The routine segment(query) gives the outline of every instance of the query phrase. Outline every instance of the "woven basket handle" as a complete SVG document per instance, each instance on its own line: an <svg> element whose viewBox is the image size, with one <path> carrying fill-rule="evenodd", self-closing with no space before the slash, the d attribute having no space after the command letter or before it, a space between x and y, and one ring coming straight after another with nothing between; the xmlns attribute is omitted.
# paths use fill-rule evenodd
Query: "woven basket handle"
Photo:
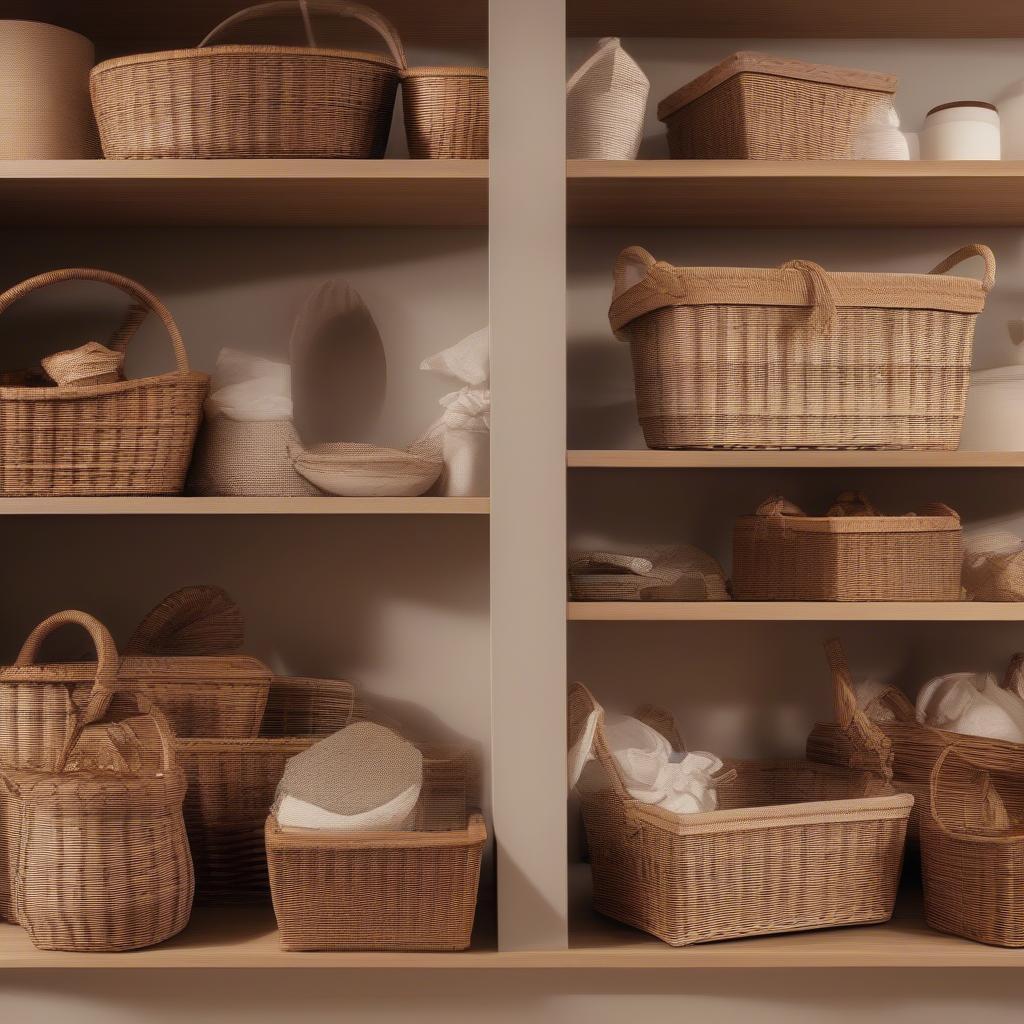
<svg viewBox="0 0 1024 1024"><path fill-rule="evenodd" d="M382 37L396 64L404 71L407 67L407 60L403 45L395 27L379 13L364 5L343 0L272 0L243 9L230 16L213 28L199 44L199 49L207 46L229 28L245 22L298 9L303 19L308 45L313 48L318 47L311 19L311 13L331 14L339 17L357 20L376 31Z"/></svg>
<svg viewBox="0 0 1024 1024"><path fill-rule="evenodd" d="M781 265L780 270L792 270L801 274L805 279L811 299L812 312L807 325L825 339L830 336L838 313L838 306L834 287L827 271L818 264L808 260L792 260Z"/></svg>
<svg viewBox="0 0 1024 1024"><path fill-rule="evenodd" d="M959 249L944 259L929 272L934 275L944 274L968 259L977 256L982 258L984 262L984 274L981 282L983 289L987 294L994 287L996 274L996 263L994 254L988 246L980 243L972 243Z"/></svg>
<svg viewBox="0 0 1024 1024"><path fill-rule="evenodd" d="M755 516L791 516L802 517L806 514L795 504L780 496L773 496L761 503L755 510Z"/></svg>
<svg viewBox="0 0 1024 1024"><path fill-rule="evenodd" d="M569 560L570 571L594 567L609 567L622 569L639 576L650 576L653 569L653 564L651 559L611 552L596 551L573 555Z"/></svg>
<svg viewBox="0 0 1024 1024"><path fill-rule="evenodd" d="M965 765L984 774L982 800L992 809L990 797L995 795L992 790L991 778L986 767L977 763L965 754L954 742L946 745L935 762L929 780L929 808L932 819L940 830L949 837L959 841L971 841L998 844L1010 844L1019 843L1022 837L1020 833L1005 835L976 835L956 827L944 820L939 805L939 796L944 771L948 762L955 757Z"/></svg>
<svg viewBox="0 0 1024 1024"><path fill-rule="evenodd" d="M139 312L144 309L156 313L164 324L170 339L178 372L185 373L189 371L188 357L180 331L169 310L152 292L133 280L117 273L91 268L68 268L45 273L25 280L0 294L0 314L5 312L18 301L33 292L65 281L94 281L112 286L127 294L136 301L113 336L112 347L117 351L123 352L142 320Z"/></svg>
<svg viewBox="0 0 1024 1024"><path fill-rule="evenodd" d="M863 492L845 491L838 495L833 504L827 512L827 516L865 516L878 517L880 513Z"/></svg>
<svg viewBox="0 0 1024 1024"><path fill-rule="evenodd" d="M630 246L620 252L615 262L613 270L613 300L641 280L650 275L658 263L655 259L647 250L640 246Z"/></svg>

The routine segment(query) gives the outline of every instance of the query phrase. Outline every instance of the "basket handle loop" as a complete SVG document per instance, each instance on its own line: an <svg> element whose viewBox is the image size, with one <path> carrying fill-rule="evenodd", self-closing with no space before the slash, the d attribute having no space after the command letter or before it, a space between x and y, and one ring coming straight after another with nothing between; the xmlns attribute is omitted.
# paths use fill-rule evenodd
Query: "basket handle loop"
<svg viewBox="0 0 1024 1024"><path fill-rule="evenodd" d="M647 250L640 246L631 246L622 250L616 259L613 270L613 301L626 291L649 275L658 264L654 258Z"/></svg>
<svg viewBox="0 0 1024 1024"><path fill-rule="evenodd" d="M170 338L178 372L185 373L189 371L188 357L180 331L170 312L157 296L134 280L113 272L91 268L67 268L49 272L27 279L0 294L0 314L5 312L18 301L33 292L66 281L93 281L109 285L127 294L136 301L113 336L112 343L115 351L124 352L129 342L148 311L156 313L164 325Z"/></svg>
<svg viewBox="0 0 1024 1024"><path fill-rule="evenodd" d="M593 567L612 567L622 569L639 576L650 576L653 570L653 563L651 559L612 552L595 551L576 554L570 557L569 564L570 570L578 570Z"/></svg>
<svg viewBox="0 0 1024 1024"><path fill-rule="evenodd" d="M879 516L879 512L864 493L859 491L844 491L838 495L833 504L827 512L827 516L870 516L875 517Z"/></svg>
<svg viewBox="0 0 1024 1024"><path fill-rule="evenodd" d="M834 287L827 271L818 264L808 260L792 260L783 264L779 269L799 272L805 279L811 299L812 313L807 325L824 339L830 338L838 312L838 306Z"/></svg>
<svg viewBox="0 0 1024 1024"><path fill-rule="evenodd" d="M806 515L800 507L781 496L772 496L760 504L755 511L756 516L793 516L802 517Z"/></svg>
<svg viewBox="0 0 1024 1024"><path fill-rule="evenodd" d="M362 4L338 0L270 0L241 10L225 19L212 29L199 44L199 49L207 46L228 29L241 23L271 15L299 10L302 16L309 47L316 48L317 44L312 25L311 14L332 14L339 17L357 20L376 31L382 38L399 69L404 70L408 67L403 45L397 31L390 21L374 10Z"/></svg>
<svg viewBox="0 0 1024 1024"><path fill-rule="evenodd" d="M994 254L988 246L980 243L973 243L962 247L944 259L929 272L934 275L944 274L968 259L977 256L982 258L984 262L984 274L981 282L983 290L987 293L994 287L996 275L996 263Z"/></svg>

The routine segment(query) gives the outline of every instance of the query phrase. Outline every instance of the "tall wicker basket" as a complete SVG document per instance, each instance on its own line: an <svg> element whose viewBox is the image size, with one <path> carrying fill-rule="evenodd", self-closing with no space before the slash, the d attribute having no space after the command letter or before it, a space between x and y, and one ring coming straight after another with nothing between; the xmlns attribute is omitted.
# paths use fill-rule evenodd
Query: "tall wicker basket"
<svg viewBox="0 0 1024 1024"><path fill-rule="evenodd" d="M995 259L986 245L968 245L941 261L930 274L834 273L808 261L794 260L777 269L673 267L636 246L623 251L616 261L610 323L619 339L630 342L639 418L649 448L883 448L957 449L968 387L975 322L995 281ZM984 280L941 276L973 255L984 259Z"/></svg>
<svg viewBox="0 0 1024 1024"><path fill-rule="evenodd" d="M410 156L415 159L486 159L488 155L489 123L488 69L465 67L418 67L409 69L402 76L403 107L407 139Z"/></svg>
<svg viewBox="0 0 1024 1024"><path fill-rule="evenodd" d="M177 494L182 491L208 385L207 376L191 372L181 334L170 312L155 295L131 279L101 269L63 269L33 277L0 294L0 314L29 293L65 281L98 281L125 291L135 302L108 347L123 353L149 310L157 314L169 333L177 370L157 376L106 383L65 386L24 386L26 375L14 375L13 386L0 374L0 496L80 496Z"/></svg>

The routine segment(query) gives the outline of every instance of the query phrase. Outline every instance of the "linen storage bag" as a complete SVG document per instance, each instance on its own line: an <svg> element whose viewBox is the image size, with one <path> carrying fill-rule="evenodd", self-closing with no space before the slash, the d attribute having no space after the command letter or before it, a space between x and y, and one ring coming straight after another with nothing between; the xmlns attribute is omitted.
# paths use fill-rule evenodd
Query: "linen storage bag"
<svg viewBox="0 0 1024 1024"><path fill-rule="evenodd" d="M930 274L828 272L813 262L795 259L776 269L671 266L637 246L623 250L616 261L610 323L618 339L630 343L639 420L650 448L958 448L968 384L975 322L995 281L995 257L985 245L968 245L941 261ZM942 275L974 255L985 261L983 281Z"/></svg>

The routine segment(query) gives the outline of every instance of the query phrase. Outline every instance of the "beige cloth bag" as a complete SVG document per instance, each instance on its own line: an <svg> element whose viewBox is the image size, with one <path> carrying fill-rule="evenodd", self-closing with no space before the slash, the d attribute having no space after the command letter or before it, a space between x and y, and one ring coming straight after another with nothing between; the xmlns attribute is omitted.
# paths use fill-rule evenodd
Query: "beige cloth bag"
<svg viewBox="0 0 1024 1024"><path fill-rule="evenodd" d="M637 157L644 130L646 107L650 89L649 81L637 63L622 49L619 38L603 38L594 53L576 71L566 86L567 159L631 160Z"/></svg>

